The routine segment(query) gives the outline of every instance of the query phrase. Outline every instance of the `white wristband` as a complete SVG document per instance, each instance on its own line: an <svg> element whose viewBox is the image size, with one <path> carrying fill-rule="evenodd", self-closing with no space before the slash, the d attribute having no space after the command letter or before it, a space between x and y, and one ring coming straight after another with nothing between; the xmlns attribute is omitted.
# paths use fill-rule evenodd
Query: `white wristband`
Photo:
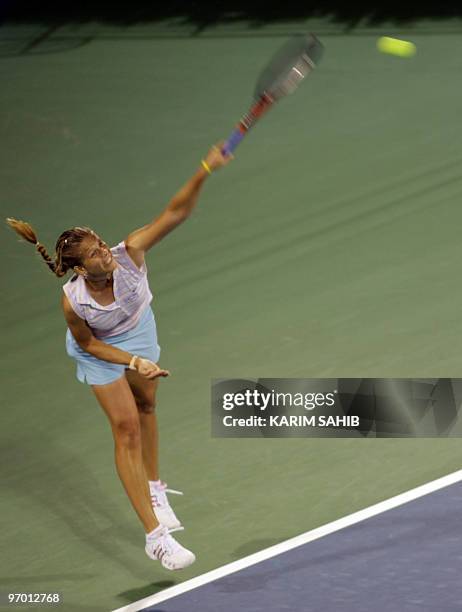
<svg viewBox="0 0 462 612"><path fill-rule="evenodd" d="M135 360L139 357L137 355L133 355L129 365L129 369L131 370L135 370L137 369L134 364L135 364Z"/></svg>

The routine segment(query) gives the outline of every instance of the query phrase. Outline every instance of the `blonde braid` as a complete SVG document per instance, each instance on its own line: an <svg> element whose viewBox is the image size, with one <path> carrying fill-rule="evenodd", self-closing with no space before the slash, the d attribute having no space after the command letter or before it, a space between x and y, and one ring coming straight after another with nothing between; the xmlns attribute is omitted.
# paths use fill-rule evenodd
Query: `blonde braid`
<svg viewBox="0 0 462 612"><path fill-rule="evenodd" d="M47 252L45 247L38 240L35 231L29 223L11 218L6 219L8 225L20 236L27 241L33 243L36 247L37 251L41 254L46 263L52 272L58 276L62 275L57 273L55 263Z"/></svg>
<svg viewBox="0 0 462 612"><path fill-rule="evenodd" d="M37 250L43 258L50 269L56 276L61 277L74 268L82 265L81 254L81 244L83 240L89 236L99 237L90 227L74 227L63 232L58 238L55 246L56 256L54 261L49 255L45 247L38 240L35 231L29 223L11 218L6 218L7 224L18 233L21 237L35 245ZM74 275L71 282L76 280L78 276Z"/></svg>
<svg viewBox="0 0 462 612"><path fill-rule="evenodd" d="M63 265L62 258L62 252L64 244L64 241L60 241L59 247L56 250L56 257L54 263L53 262L54 268L54 272L56 276L60 277L64 276L67 272L67 268ZM47 255L45 248L43 253L40 249L41 245L36 248L41 251L41 254L47 262L45 255Z"/></svg>

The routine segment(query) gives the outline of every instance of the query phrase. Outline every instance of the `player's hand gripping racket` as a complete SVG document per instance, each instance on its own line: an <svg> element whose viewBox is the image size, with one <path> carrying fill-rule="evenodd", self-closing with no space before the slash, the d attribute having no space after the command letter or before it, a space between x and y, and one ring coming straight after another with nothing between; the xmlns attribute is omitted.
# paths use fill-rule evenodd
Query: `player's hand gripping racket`
<svg viewBox="0 0 462 612"><path fill-rule="evenodd" d="M288 40L284 45L273 57L267 66L262 72L257 82L254 97L254 102L246 115L241 119L236 128L221 150L224 155L232 153L250 129L272 106L276 102L285 96L294 92L304 78L318 65L323 53L323 47L319 40L312 34L299 34Z"/></svg>

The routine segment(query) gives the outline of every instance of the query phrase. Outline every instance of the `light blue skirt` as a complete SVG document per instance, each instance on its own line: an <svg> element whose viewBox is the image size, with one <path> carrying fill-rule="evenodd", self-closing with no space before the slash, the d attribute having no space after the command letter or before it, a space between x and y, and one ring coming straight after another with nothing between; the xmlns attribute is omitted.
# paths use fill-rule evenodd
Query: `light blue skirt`
<svg viewBox="0 0 462 612"><path fill-rule="evenodd" d="M121 334L102 339L102 341L128 352L155 362L159 361L160 349L157 339L156 325L153 311L149 305L142 314L140 319L135 328ZM83 350L75 340L68 327L66 334L66 351L68 355L76 360L77 364L76 376L80 382L92 385L102 385L110 383L123 376L129 365L117 364L99 359Z"/></svg>

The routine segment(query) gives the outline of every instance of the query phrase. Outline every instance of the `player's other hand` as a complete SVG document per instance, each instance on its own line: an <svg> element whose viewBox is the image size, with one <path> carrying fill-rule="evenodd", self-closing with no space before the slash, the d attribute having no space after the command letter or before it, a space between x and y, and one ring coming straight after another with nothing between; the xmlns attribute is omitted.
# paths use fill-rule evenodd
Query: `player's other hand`
<svg viewBox="0 0 462 612"><path fill-rule="evenodd" d="M210 149L205 159L206 162L212 171L213 171L228 164L235 157L231 154L224 156L221 149L225 146L225 141L221 141Z"/></svg>
<svg viewBox="0 0 462 612"><path fill-rule="evenodd" d="M137 362L136 367L137 371L143 376L149 379L154 379L158 377L166 377L170 375L169 371L161 368L155 363L147 359L139 358Z"/></svg>

